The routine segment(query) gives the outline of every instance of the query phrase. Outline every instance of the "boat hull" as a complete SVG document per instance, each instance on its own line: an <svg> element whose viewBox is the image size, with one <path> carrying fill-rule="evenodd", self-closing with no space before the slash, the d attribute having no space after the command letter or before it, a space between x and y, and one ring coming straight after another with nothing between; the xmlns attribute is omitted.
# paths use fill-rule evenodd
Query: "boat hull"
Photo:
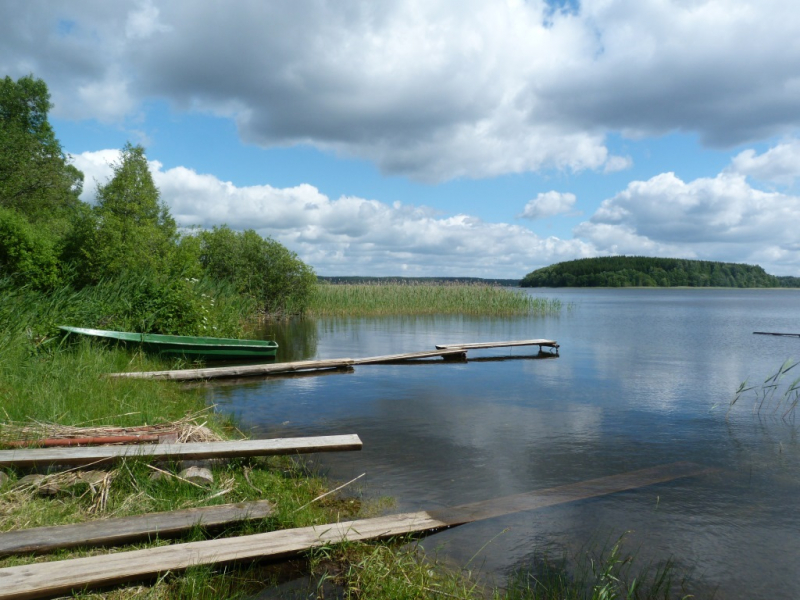
<svg viewBox="0 0 800 600"><path fill-rule="evenodd" d="M146 352L167 356L182 357L206 360L274 360L279 345L275 342L268 340L244 340L240 339L152 334L144 334L63 326L58 327L65 332L112 340L129 345L141 347Z"/></svg>

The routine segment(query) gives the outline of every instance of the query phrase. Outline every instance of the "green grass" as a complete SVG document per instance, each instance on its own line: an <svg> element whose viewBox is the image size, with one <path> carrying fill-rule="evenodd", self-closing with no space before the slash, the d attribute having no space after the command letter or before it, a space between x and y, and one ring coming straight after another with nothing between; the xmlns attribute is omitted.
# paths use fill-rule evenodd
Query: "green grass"
<svg viewBox="0 0 800 600"><path fill-rule="evenodd" d="M430 600L446 598L461 600L632 600L653 600L692 597L687 595L685 579L678 576L675 565L670 561L658 566L638 567L635 557L623 551L623 538L613 544L595 549L571 560L552 561L544 557L513 573L503 585L497 586L487 583L481 573L470 568L475 559L461 569L446 566L435 557L428 557L420 546L403 539L385 542L345 544L332 549L319 549L312 554L311 568L316 569L320 589L325 581L333 581L349 600L381 599L386 600Z"/></svg>
<svg viewBox="0 0 800 600"><path fill-rule="evenodd" d="M535 297L519 290L480 284L346 284L342 285L320 284L314 289L308 312L313 316L384 316L407 315L463 315L486 316L515 316L559 314L563 305L560 300Z"/></svg>

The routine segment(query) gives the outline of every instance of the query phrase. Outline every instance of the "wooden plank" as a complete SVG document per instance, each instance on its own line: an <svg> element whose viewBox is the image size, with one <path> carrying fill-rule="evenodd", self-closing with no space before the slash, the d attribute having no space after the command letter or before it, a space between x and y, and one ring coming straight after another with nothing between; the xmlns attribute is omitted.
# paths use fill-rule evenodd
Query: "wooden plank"
<svg viewBox="0 0 800 600"><path fill-rule="evenodd" d="M763 332L753 332L754 334L761 335L781 336L794 337L800 337L800 334L796 333L785 333Z"/></svg>
<svg viewBox="0 0 800 600"><path fill-rule="evenodd" d="M446 350L428 351L370 357L362 358L353 360L354 365L378 364L436 357L450 358L467 354L461 349L444 349Z"/></svg>
<svg viewBox="0 0 800 600"><path fill-rule="evenodd" d="M558 348L559 346L557 342L553 340L539 339L531 340L505 341L472 343L454 344L443 344L434 346L438 349L478 349L502 347L525 346L537 345L541 347L549 347Z"/></svg>
<svg viewBox="0 0 800 600"><path fill-rule="evenodd" d="M240 377L272 375L320 370L348 368L357 365L376 364L440 356L444 358L464 354L463 350L429 351L354 359L346 358L239 366L214 367L210 368L144 372L134 372L112 373L106 376L114 378L132 378L161 379L179 381Z"/></svg>
<svg viewBox="0 0 800 600"><path fill-rule="evenodd" d="M117 518L102 519L81 523L57 526L32 528L0 533L0 556L33 552L42 553L70 547L121 544L151 538L172 536L199 526L209 528L242 521L259 519L269 516L273 511L273 505L267 501L253 501Z"/></svg>
<svg viewBox="0 0 800 600"><path fill-rule="evenodd" d="M0 466L15 466L28 467L53 464L70 465L96 465L112 463L127 457L133 458L166 459L173 460L241 457L337 451L359 450L362 448L362 442L356 434L346 435L247 440L220 442L206 442L88 447L43 448L29 449L0 450Z"/></svg>
<svg viewBox="0 0 800 600"><path fill-rule="evenodd" d="M157 371L143 372L131 372L111 373L106 376L114 378L127 378L181 380L211 379L229 377L243 377L276 374L313 370L344 368L354 365L353 359L347 358L334 359L263 364L236 366L214 367L209 368Z"/></svg>
<svg viewBox="0 0 800 600"><path fill-rule="evenodd" d="M695 476L715 472L719 470L688 462L678 462L656 467L545 489L450 508L428 511L434 518L453 524L482 520L499 516L612 494L687 477Z"/></svg>
<svg viewBox="0 0 800 600"><path fill-rule="evenodd" d="M0 600L25 600L65 594L75 590L101 587L155 577L167 571L177 572L195 566L291 556L315 547L349 541L384 538L407 534L433 531L503 514L591 498L684 477L703 474L714 470L692 463L677 463L659 467L478 503L433 512L423 511L251 535L196 542L45 563L39 563L0 569Z"/></svg>

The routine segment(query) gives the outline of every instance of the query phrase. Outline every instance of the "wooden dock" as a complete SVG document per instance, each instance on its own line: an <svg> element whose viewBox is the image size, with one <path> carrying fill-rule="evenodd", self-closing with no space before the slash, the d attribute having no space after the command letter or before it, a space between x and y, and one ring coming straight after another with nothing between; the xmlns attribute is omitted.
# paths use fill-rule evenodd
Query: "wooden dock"
<svg viewBox="0 0 800 600"><path fill-rule="evenodd" d="M361 450L362 442L357 434L309 437L244 440L224 442L205 442L83 447L66 447L0 450L0 467L12 466L27 467L56 464L63 465L99 465L117 462L125 458L138 458L176 460L195 460L211 458L226 458L338 451Z"/></svg>
<svg viewBox="0 0 800 600"><path fill-rule="evenodd" d="M107 374L108 377L117 378L157 379L176 381L192 381L225 378L239 378L290 374L347 369L360 365L385 364L419 361L423 359L442 358L444 362L466 360L467 350L500 347L539 345L540 353L543 346L553 348L558 352L559 345L556 341L543 339L517 341L462 344L436 345L437 350L359 358L343 358L249 365L141 372L124 372Z"/></svg>
<svg viewBox="0 0 800 600"><path fill-rule="evenodd" d="M674 463L668 465L492 500L435 511L423 511L251 535L186 543L51 562L30 564L0 569L0 600L26 600L68 594L72 591L110 586L133 581L157 578L161 573L182 571L193 566L221 564L261 559L292 556L313 548L348 541L388 538L407 534L429 532L498 516L591 498L715 471L692 463Z"/></svg>
<svg viewBox="0 0 800 600"><path fill-rule="evenodd" d="M543 346L553 348L557 351L560 346L556 341L543 339L534 339L532 340L507 341L472 343L452 344L435 345L437 349L460 349L464 350L477 349L483 349L503 347L528 346L539 346L540 352Z"/></svg>

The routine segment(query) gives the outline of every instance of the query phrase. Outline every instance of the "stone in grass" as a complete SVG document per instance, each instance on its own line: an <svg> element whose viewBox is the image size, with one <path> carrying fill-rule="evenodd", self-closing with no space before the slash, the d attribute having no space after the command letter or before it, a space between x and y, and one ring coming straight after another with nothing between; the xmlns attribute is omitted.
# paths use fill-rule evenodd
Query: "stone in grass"
<svg viewBox="0 0 800 600"><path fill-rule="evenodd" d="M178 476L182 479L201 486L208 486L212 485L214 480L212 472L206 468L193 466L185 469L180 472Z"/></svg>
<svg viewBox="0 0 800 600"><path fill-rule="evenodd" d="M76 483L82 482L87 484L91 487L96 487L102 485L105 479L108 475L107 471L95 470L89 470L77 473L76 479L77 479Z"/></svg>
<svg viewBox="0 0 800 600"><path fill-rule="evenodd" d="M0 488L2 488L7 484L9 480L9 476L4 472L0 471Z"/></svg>
<svg viewBox="0 0 800 600"><path fill-rule="evenodd" d="M49 479L45 475L39 474L32 474L23 477L18 480L16 484L17 488L29 487L34 489L38 494L51 496L57 494L60 490L60 486L56 483Z"/></svg>

